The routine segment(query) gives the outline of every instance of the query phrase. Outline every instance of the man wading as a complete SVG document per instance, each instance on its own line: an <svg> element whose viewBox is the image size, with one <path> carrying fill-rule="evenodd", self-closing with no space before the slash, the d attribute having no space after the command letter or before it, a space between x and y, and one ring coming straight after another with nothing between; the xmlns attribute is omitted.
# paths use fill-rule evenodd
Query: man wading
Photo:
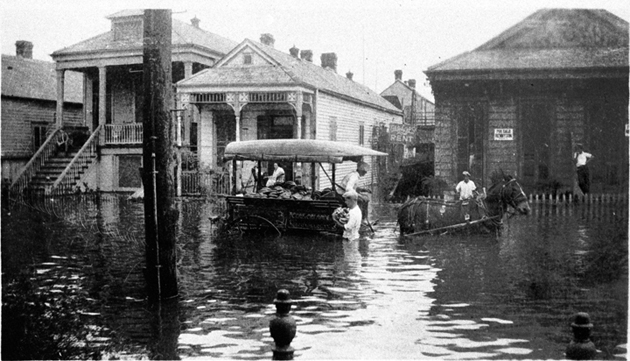
<svg viewBox="0 0 630 361"><path fill-rule="evenodd" d="M369 165L364 162L358 162L356 170L346 175L341 182L336 188L338 194L342 195L346 192L352 190L358 194L357 204L362 213L362 217L363 223L367 223L369 197L363 193L370 193L370 190L365 188L359 187L357 184L360 178L364 176L369 170Z"/></svg>

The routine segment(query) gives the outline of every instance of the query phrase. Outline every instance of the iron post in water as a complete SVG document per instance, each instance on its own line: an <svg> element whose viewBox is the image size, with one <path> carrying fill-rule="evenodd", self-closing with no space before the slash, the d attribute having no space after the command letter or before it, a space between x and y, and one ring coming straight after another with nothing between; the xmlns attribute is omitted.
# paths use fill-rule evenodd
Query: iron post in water
<svg viewBox="0 0 630 361"><path fill-rule="evenodd" d="M174 164L172 153L172 124L170 110L173 106L172 102L171 45L171 10L148 9L144 11L143 48L143 83L144 87L143 122L143 170L146 246L146 270L145 274L149 298L152 301L174 297L178 294L176 272L175 231L176 211L172 205Z"/></svg>
<svg viewBox="0 0 630 361"><path fill-rule="evenodd" d="M274 303L276 307L276 316L271 320L269 325L270 333L275 342L275 346L273 350L273 360L293 360L294 349L290 345L296 334L296 321L289 314L292 304L289 291L285 289L281 289L277 293Z"/></svg>
<svg viewBox="0 0 630 361"><path fill-rule="evenodd" d="M590 339L590 336L593 325L588 314L589 313L580 312L575 315L574 321L571 325L574 337L566 349L566 358L573 360L590 360L596 358L597 352L595 345Z"/></svg>

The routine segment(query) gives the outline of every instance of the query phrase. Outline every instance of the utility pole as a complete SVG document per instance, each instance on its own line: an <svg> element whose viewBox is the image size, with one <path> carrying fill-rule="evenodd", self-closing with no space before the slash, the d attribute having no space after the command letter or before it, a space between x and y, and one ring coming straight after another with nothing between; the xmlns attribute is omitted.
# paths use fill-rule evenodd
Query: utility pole
<svg viewBox="0 0 630 361"><path fill-rule="evenodd" d="M143 124L143 173L146 245L146 264L145 275L149 299L153 302L176 297L178 293L176 261L175 234L177 213L172 204L174 185L174 173L171 110L173 106L172 92L171 51L171 31L172 27L171 10L148 9L144 11L143 48L143 83L144 87Z"/></svg>

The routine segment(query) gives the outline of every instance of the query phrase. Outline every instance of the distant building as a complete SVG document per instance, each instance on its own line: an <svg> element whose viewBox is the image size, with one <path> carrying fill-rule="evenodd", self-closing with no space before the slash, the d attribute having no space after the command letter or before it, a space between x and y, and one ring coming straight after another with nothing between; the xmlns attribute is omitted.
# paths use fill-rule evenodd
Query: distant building
<svg viewBox="0 0 630 361"><path fill-rule="evenodd" d="M85 86L83 95L85 110L82 121L93 133L101 125L98 143L99 158L82 177L90 187L106 191L132 191L142 186L139 171L142 164L143 114L144 94L142 81L144 10L123 10L107 17L111 20L111 30L54 52L52 56L57 65L57 83L63 83L67 72L71 70L83 73ZM199 25L200 20L194 17L189 24L172 18L172 79L174 83L209 67L234 47L237 43L202 29ZM182 151L196 153L196 125L190 112L185 112L182 117L180 130ZM66 95L58 92L57 99L62 102Z"/></svg>
<svg viewBox="0 0 630 361"><path fill-rule="evenodd" d="M1 123L1 143L2 179L13 181L21 169L44 142L48 131L55 123L56 113L57 87L55 66L53 62L32 59L33 44L28 41L16 41L16 56L2 54ZM65 123L71 126L78 126L82 125L83 101L82 97L83 85L81 74L69 71L64 85L66 96L63 106L64 112L63 119Z"/></svg>
<svg viewBox="0 0 630 361"><path fill-rule="evenodd" d="M400 126L396 126L392 128L390 134L392 142L397 145L395 148L397 153L404 152L404 158L411 158L420 157L427 161L433 161L433 133L435 124L434 120L435 108L434 103L423 96L416 91L416 79L411 79L404 81L402 80L403 70L395 70L394 74L395 78L394 83L381 92L381 96L403 111L404 124Z"/></svg>
<svg viewBox="0 0 630 361"><path fill-rule="evenodd" d="M369 147L373 147L372 140L379 127L402 122L402 112L372 90L352 80L352 72L344 76L337 74L337 57L335 53L325 53L321 55L321 66L313 64L313 51L291 48L289 55L274 48L274 40L272 34L262 34L260 43L247 39L243 41L213 67L202 71L190 78L179 82L177 87L180 98L194 105L199 110L199 159L204 166L213 169L221 169L223 152L227 143L232 141L262 139L283 139L287 138L331 140ZM330 187L330 181L322 169L292 169L291 164L285 164L288 179L302 178L303 184L311 184L311 175L315 175L318 188ZM338 173L343 175L355 169L354 163L346 162L338 167ZM245 185L253 162L246 162L243 171ZM370 182L372 172L364 177L363 182Z"/></svg>
<svg viewBox="0 0 630 361"><path fill-rule="evenodd" d="M580 9L546 9L538 11L479 47L432 66L425 71L431 83L436 107L435 150L436 174L454 185L464 170L469 170L477 183L489 185L489 177L494 170L501 169L515 175L528 191L564 191L572 189L575 170L572 155L576 143L583 143L586 150L596 156L591 164L592 192L628 192L628 22L604 10Z"/></svg>

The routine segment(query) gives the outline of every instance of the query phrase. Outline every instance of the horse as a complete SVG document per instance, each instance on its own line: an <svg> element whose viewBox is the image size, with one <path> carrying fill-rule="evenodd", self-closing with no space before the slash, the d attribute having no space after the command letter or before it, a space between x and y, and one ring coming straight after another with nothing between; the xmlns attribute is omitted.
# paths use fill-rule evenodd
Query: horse
<svg viewBox="0 0 630 361"><path fill-rule="evenodd" d="M419 197L406 201L400 208L398 212L398 222L400 226L401 235L444 232L465 228L475 225L481 226L480 230L500 232L503 217L508 211L508 205L521 214L527 214L531 211L527 198L520 185L512 176L501 173L499 177L493 175L492 179L495 180L486 194L478 194L475 198L466 200L452 201Z"/></svg>

